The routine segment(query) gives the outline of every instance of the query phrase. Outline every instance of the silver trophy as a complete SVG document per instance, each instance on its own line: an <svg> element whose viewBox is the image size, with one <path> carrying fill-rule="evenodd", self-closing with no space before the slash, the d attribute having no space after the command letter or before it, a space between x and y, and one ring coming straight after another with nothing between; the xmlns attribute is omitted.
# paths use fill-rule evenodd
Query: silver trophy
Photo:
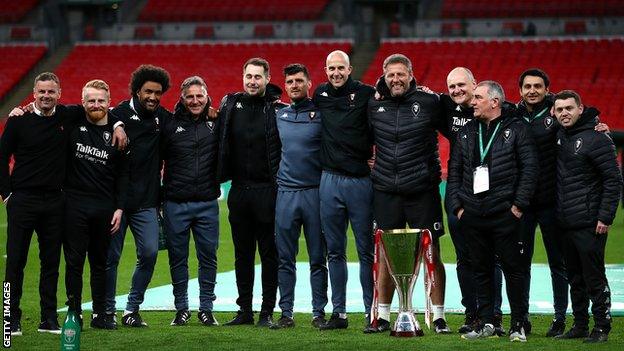
<svg viewBox="0 0 624 351"><path fill-rule="evenodd" d="M406 337L423 336L424 333L415 317L412 307L412 303L413 289L418 276L422 259L421 241L421 237L424 232L419 229L395 229L391 230L383 230L381 234L381 241L388 270L395 284L399 299L399 310L397 318L391 331L391 336Z"/></svg>

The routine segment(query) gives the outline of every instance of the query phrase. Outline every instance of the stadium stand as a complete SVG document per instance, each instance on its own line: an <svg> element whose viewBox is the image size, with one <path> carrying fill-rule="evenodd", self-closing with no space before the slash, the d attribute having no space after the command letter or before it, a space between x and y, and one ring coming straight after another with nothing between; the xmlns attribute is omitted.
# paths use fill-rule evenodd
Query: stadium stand
<svg viewBox="0 0 624 351"><path fill-rule="evenodd" d="M36 64L44 55L47 50L46 46L41 44L26 45L21 44L0 45L0 98L4 97L6 93L12 89Z"/></svg>
<svg viewBox="0 0 624 351"><path fill-rule="evenodd" d="M444 0L442 7L442 18L507 18L512 17L516 18L531 17L577 17L600 16L620 16L624 14L624 7L621 0L596 0L592 1L582 0L569 0L565 1L557 0L525 0L521 1L513 0L475 0L471 1L459 0Z"/></svg>
<svg viewBox="0 0 624 351"><path fill-rule="evenodd" d="M38 0L20 0L18 1L2 1L0 8L0 24L7 23L17 23L21 21L27 13L33 9L39 2Z"/></svg>
<svg viewBox="0 0 624 351"><path fill-rule="evenodd" d="M283 78L281 70L287 63L298 62L308 65L314 85L327 81L323 69L326 56L330 51L338 49L351 52L351 41L324 41L221 42L217 43L152 43L78 44L55 71L60 77L63 89L62 103L79 103L81 87L90 79L98 78L107 81L111 88L112 105L128 98L128 86L131 72L141 64L153 64L166 68L170 74L172 81L171 91L163 96L162 105L171 110L178 98L179 85L183 79L191 75L200 75L206 80L213 106L218 106L220 100L227 92L242 91L242 67L245 61L252 57L263 57L270 61L274 83L283 88Z"/></svg>
<svg viewBox="0 0 624 351"><path fill-rule="evenodd" d="M145 22L189 22L212 21L246 21L309 20L318 18L329 0L240 0L218 1L188 0L149 0L139 15L139 20Z"/></svg>
<svg viewBox="0 0 624 351"><path fill-rule="evenodd" d="M565 89L573 89L580 93L585 104L597 107L601 112L600 118L609 125L612 130L624 129L624 101L619 96L624 84L624 66L620 65L624 57L624 38L604 39L587 39L554 38L550 39L539 39L481 40L477 39L445 40L409 40L387 39L381 45L374 59L363 77L363 81L372 85L381 74L383 59L392 53L405 53L413 62L414 75L419 84L427 86L436 92L446 92L446 76L451 69L457 66L465 66L471 69L478 80L498 80L504 87L508 101L519 102L519 96L517 79L524 70L531 67L540 67L548 73L551 79L550 91L555 92ZM448 158L448 146L445 142L440 149L444 167Z"/></svg>

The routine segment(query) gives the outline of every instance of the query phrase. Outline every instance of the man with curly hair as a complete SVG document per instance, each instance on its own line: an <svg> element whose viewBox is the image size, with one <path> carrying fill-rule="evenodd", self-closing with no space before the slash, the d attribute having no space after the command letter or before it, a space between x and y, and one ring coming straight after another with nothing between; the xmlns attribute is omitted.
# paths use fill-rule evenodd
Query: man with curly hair
<svg viewBox="0 0 624 351"><path fill-rule="evenodd" d="M124 122L129 140L129 156L130 170L126 209L122 219L119 233L112 238L109 250L106 271L107 276L106 297L106 313L107 323L116 326L115 312L116 308L115 304L117 269L122 251L126 230L129 226L134 236L137 255L137 263L132 277L131 286L122 320L123 325L134 327L146 326L138 312L148 285L151 280L158 253L158 237L159 229L157 215L160 184L160 164L159 151L160 125L165 118L169 118L171 113L160 105L160 99L170 86L170 80L168 72L162 68L150 65L141 65L132 73L130 85L131 99L121 102L112 112Z"/></svg>

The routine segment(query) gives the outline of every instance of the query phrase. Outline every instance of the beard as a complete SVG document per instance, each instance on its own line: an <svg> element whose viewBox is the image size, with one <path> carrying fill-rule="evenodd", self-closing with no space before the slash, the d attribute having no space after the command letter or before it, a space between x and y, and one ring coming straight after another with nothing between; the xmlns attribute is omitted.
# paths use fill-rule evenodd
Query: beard
<svg viewBox="0 0 624 351"><path fill-rule="evenodd" d="M86 111L87 116L92 122L96 123L100 121L107 116L107 111L103 109L100 109L96 110Z"/></svg>

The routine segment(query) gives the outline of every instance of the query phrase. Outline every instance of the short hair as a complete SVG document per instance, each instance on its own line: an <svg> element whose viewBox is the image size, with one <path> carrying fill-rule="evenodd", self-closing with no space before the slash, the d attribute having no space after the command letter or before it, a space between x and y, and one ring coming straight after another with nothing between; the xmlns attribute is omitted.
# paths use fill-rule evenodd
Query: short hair
<svg viewBox="0 0 624 351"><path fill-rule="evenodd" d="M147 64L139 66L131 75L130 90L131 95L133 95L139 91L145 83L149 81L157 83L162 86L163 93L167 91L170 86L170 77L168 72L163 68Z"/></svg>
<svg viewBox="0 0 624 351"><path fill-rule="evenodd" d="M550 81L548 76L543 70L536 68L530 68L532 69L525 70L520 76L519 81L518 83L520 88L522 88L524 80L527 76L534 76L542 78L544 82L546 88L548 88L550 84Z"/></svg>
<svg viewBox="0 0 624 351"><path fill-rule="evenodd" d="M486 80L486 81L479 82L476 86L476 87L483 86L487 87L488 91L488 97L491 99L499 99L500 105L501 107L505 99L505 95L504 91L502 87L498 82L490 80Z"/></svg>
<svg viewBox="0 0 624 351"><path fill-rule="evenodd" d="M284 76L287 76L296 74L302 72L306 78L306 79L310 80L310 76L308 71L305 65L298 63L294 63L292 64L287 65L283 68L283 72Z"/></svg>
<svg viewBox="0 0 624 351"><path fill-rule="evenodd" d="M265 75L269 76L270 71L270 67L268 61L264 59L259 57L255 57L250 59L246 61L243 67L243 74L248 66L251 65L263 67Z"/></svg>
<svg viewBox="0 0 624 351"><path fill-rule="evenodd" d="M579 94L576 92L572 90L563 90L555 95L554 97L554 101L559 100L565 100L571 98L573 98L578 106L581 106L582 102Z"/></svg>
<svg viewBox="0 0 624 351"><path fill-rule="evenodd" d="M93 88L98 90L102 90L106 91L106 95L110 100L110 91L109 86L105 81L97 79L89 81L84 85L84 86L82 90L82 97L84 100L85 96L85 92L87 88Z"/></svg>
<svg viewBox="0 0 624 351"><path fill-rule="evenodd" d="M341 50L335 50L331 52L328 55L326 59L326 64L330 59L330 57L337 54L342 56L348 66L350 66L350 59L347 53Z"/></svg>
<svg viewBox="0 0 624 351"><path fill-rule="evenodd" d="M207 92L207 86L205 82L201 77L197 76L192 76L187 78L181 83L180 90L182 96L183 96L185 92L190 86L194 85L198 85L202 87L206 90L206 94Z"/></svg>
<svg viewBox="0 0 624 351"><path fill-rule="evenodd" d="M412 64L409 58L405 55L396 53L389 56L384 60L383 65L383 71L385 72L387 68L388 65L393 64L401 64L405 65L410 73L412 72Z"/></svg>
<svg viewBox="0 0 624 351"><path fill-rule="evenodd" d="M60 81L57 75L51 72L43 72L35 77L34 81L34 85L35 85L40 81L54 81L60 88Z"/></svg>

